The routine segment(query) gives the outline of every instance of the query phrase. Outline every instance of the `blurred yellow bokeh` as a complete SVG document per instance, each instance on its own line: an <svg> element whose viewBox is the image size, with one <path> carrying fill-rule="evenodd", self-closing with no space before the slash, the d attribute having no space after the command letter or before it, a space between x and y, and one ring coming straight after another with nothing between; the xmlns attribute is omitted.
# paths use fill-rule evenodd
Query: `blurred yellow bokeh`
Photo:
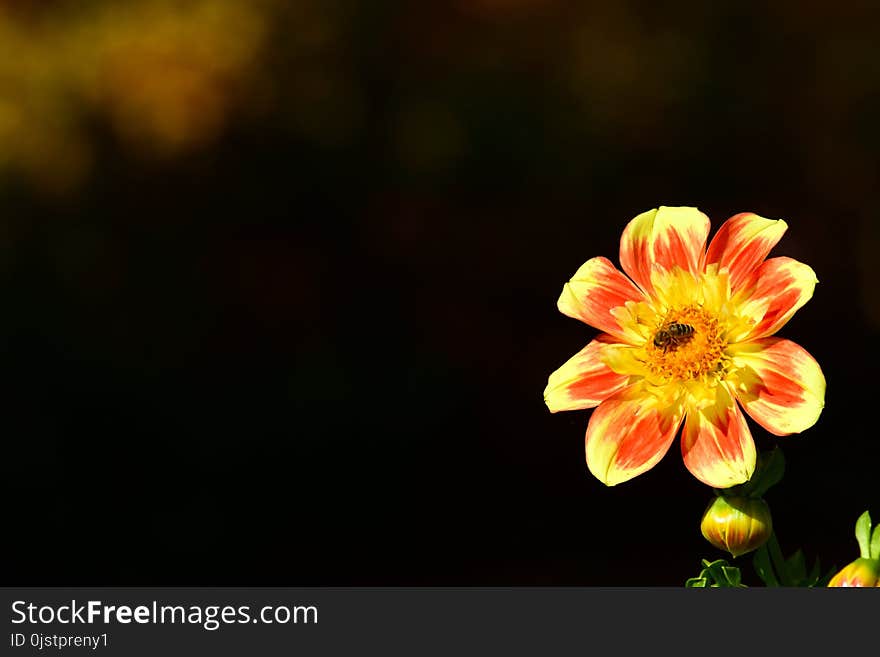
<svg viewBox="0 0 880 657"><path fill-rule="evenodd" d="M177 154L212 141L219 135L235 109L246 102L248 88L261 61L273 4L270 0L193 0L185 3L168 0L135 0L127 2L49 3L43 6L8 2L0 3L0 170L22 173L46 189L66 189L80 181L89 172L94 146L87 130L92 123L106 124L116 139L140 153L160 156Z"/></svg>

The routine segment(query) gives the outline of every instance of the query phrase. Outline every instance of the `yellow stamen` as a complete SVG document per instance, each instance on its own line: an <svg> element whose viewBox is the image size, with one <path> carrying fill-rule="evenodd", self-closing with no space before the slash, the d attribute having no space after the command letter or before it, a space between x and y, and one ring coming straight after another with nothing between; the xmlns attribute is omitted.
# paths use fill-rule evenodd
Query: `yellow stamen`
<svg viewBox="0 0 880 657"><path fill-rule="evenodd" d="M665 314L655 330L653 335L646 343L647 365L653 374L669 380L679 380L683 381L705 377L716 379L725 370L724 351L727 345L724 328L718 319L699 306L690 305L671 310ZM655 335L674 324L683 324L693 328L692 333L679 339L667 341L659 340L660 344L655 344Z"/></svg>

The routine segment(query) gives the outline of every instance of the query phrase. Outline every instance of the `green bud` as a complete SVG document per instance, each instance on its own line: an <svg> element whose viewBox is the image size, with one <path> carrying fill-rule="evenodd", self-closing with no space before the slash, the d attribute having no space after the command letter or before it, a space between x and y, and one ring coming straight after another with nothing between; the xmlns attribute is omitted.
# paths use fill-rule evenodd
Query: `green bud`
<svg viewBox="0 0 880 657"><path fill-rule="evenodd" d="M769 507L763 499L737 496L728 497L720 495L712 500L705 511L701 523L701 530L704 538L717 548L729 552L734 558L757 549L767 541L772 532L772 521Z"/></svg>

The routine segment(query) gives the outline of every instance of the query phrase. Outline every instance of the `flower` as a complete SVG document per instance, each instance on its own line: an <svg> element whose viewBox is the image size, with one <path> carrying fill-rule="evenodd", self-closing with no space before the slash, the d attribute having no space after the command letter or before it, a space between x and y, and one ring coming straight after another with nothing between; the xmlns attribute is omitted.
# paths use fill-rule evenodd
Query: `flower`
<svg viewBox="0 0 880 657"><path fill-rule="evenodd" d="M855 533L860 549L860 557L843 568L829 580L828 587L880 587L880 523L872 530L871 514L867 510L856 520Z"/></svg>
<svg viewBox="0 0 880 657"><path fill-rule="evenodd" d="M766 542L772 531L772 520L769 507L763 499L734 496L728 497L719 495L712 500L704 513L701 523L701 531L705 539L717 548L728 552L735 558L758 548Z"/></svg>
<svg viewBox="0 0 880 657"><path fill-rule="evenodd" d="M551 412L594 408L586 433L586 462L593 475L610 487L648 471L665 455L683 424L681 446L685 466L697 479L714 488L726 488L748 481L754 471L757 451L741 408L770 433L781 436L804 431L816 422L824 405L825 378L817 362L799 344L773 336L812 296L817 279L812 268L788 257L766 258L788 227L784 221L766 219L749 212L728 218L705 249L711 221L702 212L690 207L662 207L638 215L625 227L620 244L621 273L606 257L594 257L581 266L564 287L557 304L561 312L603 331L592 342L550 375L543 397Z"/></svg>

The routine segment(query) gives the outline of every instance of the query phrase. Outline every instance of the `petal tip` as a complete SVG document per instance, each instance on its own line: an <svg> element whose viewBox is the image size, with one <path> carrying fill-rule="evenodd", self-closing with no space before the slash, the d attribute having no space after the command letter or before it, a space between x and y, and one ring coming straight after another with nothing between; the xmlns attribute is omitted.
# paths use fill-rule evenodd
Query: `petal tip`
<svg viewBox="0 0 880 657"><path fill-rule="evenodd" d="M605 486L611 488L632 479L635 475L613 468L609 465L604 472L598 472L588 458L587 460L587 467L591 474Z"/></svg>
<svg viewBox="0 0 880 657"><path fill-rule="evenodd" d="M544 403L550 413L553 414L557 413L566 409L561 406L553 401L552 395L545 391L543 398Z"/></svg>
<svg viewBox="0 0 880 657"><path fill-rule="evenodd" d="M556 305L558 310L564 314L568 314L565 311L566 301L566 297L572 294L568 281L563 286L557 301Z"/></svg>

